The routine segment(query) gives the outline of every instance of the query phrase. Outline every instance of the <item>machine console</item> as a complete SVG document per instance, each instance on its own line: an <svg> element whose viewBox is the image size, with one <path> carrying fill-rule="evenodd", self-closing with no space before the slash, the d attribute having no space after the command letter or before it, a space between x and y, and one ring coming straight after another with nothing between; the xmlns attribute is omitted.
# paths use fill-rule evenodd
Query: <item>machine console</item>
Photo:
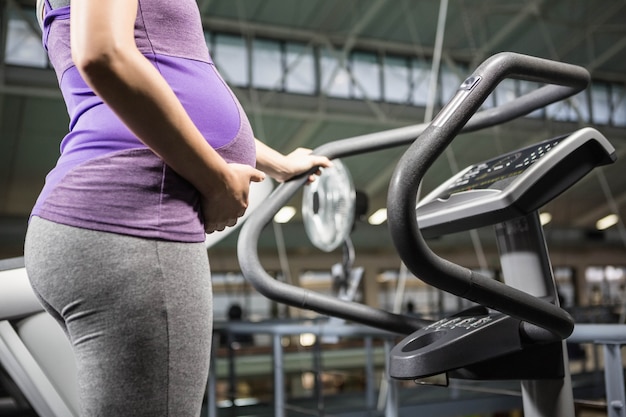
<svg viewBox="0 0 626 417"><path fill-rule="evenodd" d="M520 175L534 163L538 161L557 145L563 137L558 137L515 151L469 167L449 185L447 189L435 197L441 200L447 200L451 195L474 190L492 189L502 191L506 186L508 180Z"/></svg>
<svg viewBox="0 0 626 417"><path fill-rule="evenodd" d="M417 220L421 231L427 237L437 236L496 224L518 217L525 216L538 209L570 187L597 166L612 163L616 158L614 148L603 135L593 128L583 128L573 133L554 138L469 166L445 182L421 200L416 209Z"/></svg>

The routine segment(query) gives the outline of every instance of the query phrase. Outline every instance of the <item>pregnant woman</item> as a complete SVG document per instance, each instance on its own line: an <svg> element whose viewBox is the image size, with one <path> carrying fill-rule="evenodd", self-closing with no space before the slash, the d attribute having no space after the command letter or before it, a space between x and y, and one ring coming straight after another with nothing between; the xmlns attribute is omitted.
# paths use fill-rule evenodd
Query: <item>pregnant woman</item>
<svg viewBox="0 0 626 417"><path fill-rule="evenodd" d="M70 130L61 143L61 154L33 209L25 244L26 268L34 289L45 308L63 327L72 345L78 369L81 416L198 416L208 375L212 325L210 273L204 235L234 225L247 208L250 181L261 181L266 173L280 181L331 163L301 148L285 156L256 140L242 107L214 67L205 42L199 11L195 0L73 0L39 0L37 9L47 53L56 73L70 118Z"/></svg>

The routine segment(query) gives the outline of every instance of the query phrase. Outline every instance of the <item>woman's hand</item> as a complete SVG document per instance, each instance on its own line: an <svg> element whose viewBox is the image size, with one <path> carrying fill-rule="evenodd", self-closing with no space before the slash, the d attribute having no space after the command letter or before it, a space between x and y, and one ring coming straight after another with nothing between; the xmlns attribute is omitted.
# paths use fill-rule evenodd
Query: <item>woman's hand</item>
<svg viewBox="0 0 626 417"><path fill-rule="evenodd" d="M332 163L327 157L313 154L311 149L303 148L298 148L285 156L284 170L280 178L276 178L278 181L283 182L295 176L308 171L315 167L328 167L332 165ZM321 174L321 170L318 169L316 172L309 176L308 181L309 183L315 181L315 176Z"/></svg>
<svg viewBox="0 0 626 417"><path fill-rule="evenodd" d="M257 160L257 167L279 182L284 182L296 176L309 171L315 167L328 167L333 164L326 156L314 155L310 149L302 148L298 148L287 155L281 154L258 140L256 140ZM319 169L309 177L309 183L315 179L315 175L320 175Z"/></svg>
<svg viewBox="0 0 626 417"><path fill-rule="evenodd" d="M247 165L239 164L228 164L229 169L224 176L223 181L215 181L209 193L203 194L201 204L202 211L206 233L210 233L223 230L227 227L234 226L237 222L239 217L243 216L248 206L249 185L251 181L258 182L263 181L265 175L260 171Z"/></svg>

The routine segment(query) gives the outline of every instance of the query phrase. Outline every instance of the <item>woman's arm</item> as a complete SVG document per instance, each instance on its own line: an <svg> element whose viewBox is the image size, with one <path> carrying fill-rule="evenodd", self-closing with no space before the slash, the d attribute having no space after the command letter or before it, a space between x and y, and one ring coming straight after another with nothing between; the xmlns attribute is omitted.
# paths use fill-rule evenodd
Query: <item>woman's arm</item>
<svg viewBox="0 0 626 417"><path fill-rule="evenodd" d="M137 12L137 0L78 0L72 2L71 21L71 46L73 60L85 81L138 137L180 175L196 187L203 197L203 210L207 231L220 230L235 223L237 218L243 214L247 206L249 182L263 180L263 173L245 165L227 164L208 143L193 123L170 87L154 67L137 49L134 38L134 24Z"/></svg>
<svg viewBox="0 0 626 417"><path fill-rule="evenodd" d="M282 183L295 176L306 172L315 167L328 167L332 165L326 156L313 155L310 149L299 148L287 155L282 154L273 149L256 138L257 164L257 168L266 173L273 178ZM312 181L313 177L308 180Z"/></svg>

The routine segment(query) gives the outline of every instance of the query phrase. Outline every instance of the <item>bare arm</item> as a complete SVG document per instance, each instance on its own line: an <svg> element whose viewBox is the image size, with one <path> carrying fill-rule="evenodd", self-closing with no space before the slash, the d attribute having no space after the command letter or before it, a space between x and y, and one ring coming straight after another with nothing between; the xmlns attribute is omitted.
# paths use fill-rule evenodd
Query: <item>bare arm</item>
<svg viewBox="0 0 626 417"><path fill-rule="evenodd" d="M327 167L332 164L326 157L312 154L310 149L299 148L287 155L283 155L257 139L256 141L257 161L257 168L266 173L273 178L282 183L295 176L306 172L315 167Z"/></svg>
<svg viewBox="0 0 626 417"><path fill-rule="evenodd" d="M245 165L227 164L208 143L193 123L170 87L154 67L137 49L134 39L134 26L137 10L137 1L121 0L79 0L72 2L71 25L71 44L73 60L86 82L137 136L179 174L195 186L203 197L203 209L208 232L221 229L234 223L244 212L247 206L249 181L262 181L263 173Z"/></svg>

